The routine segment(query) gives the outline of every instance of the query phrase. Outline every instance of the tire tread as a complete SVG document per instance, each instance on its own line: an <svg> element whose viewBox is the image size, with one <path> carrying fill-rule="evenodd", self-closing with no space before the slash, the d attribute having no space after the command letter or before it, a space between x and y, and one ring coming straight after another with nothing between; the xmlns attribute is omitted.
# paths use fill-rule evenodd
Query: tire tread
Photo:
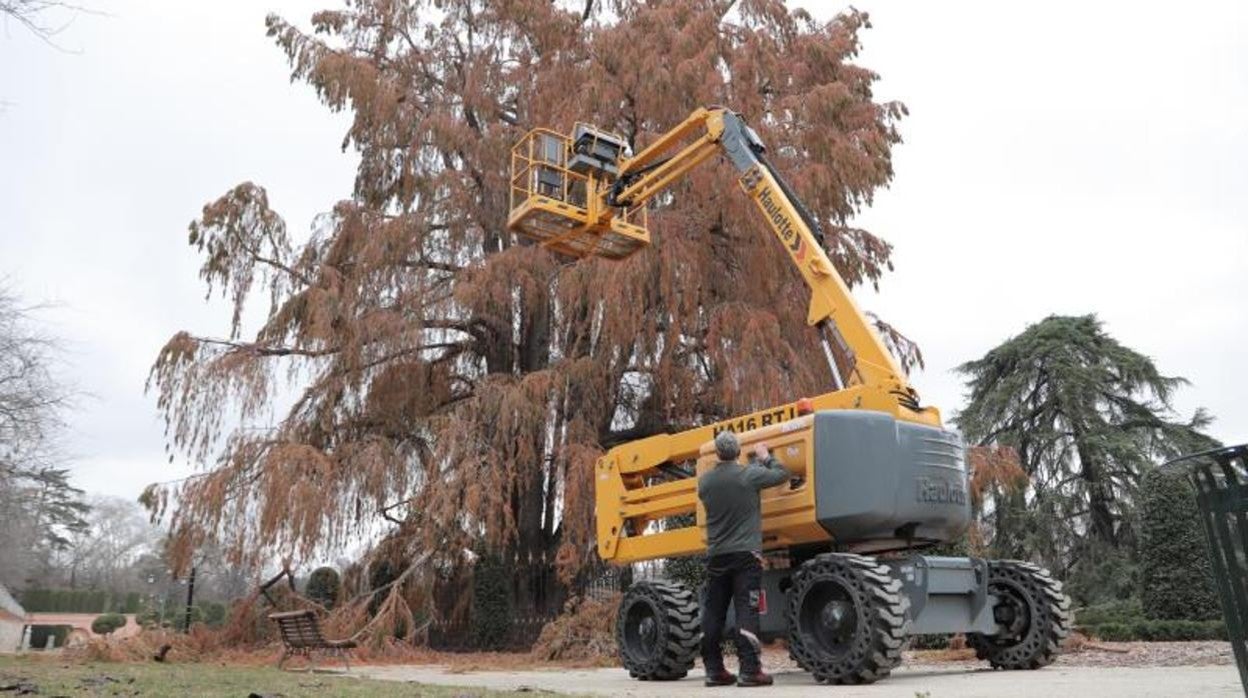
<svg viewBox="0 0 1248 698"><path fill-rule="evenodd" d="M667 581L643 581L633 585L622 599L617 615L616 628L617 650L624 668L628 670L631 677L640 680L670 681L684 678L693 665L701 640L700 609L692 591L680 583ZM659 655L641 659L632 656L626 651L624 642L626 609L641 596L654 603L662 610L658 641L664 647Z"/></svg>

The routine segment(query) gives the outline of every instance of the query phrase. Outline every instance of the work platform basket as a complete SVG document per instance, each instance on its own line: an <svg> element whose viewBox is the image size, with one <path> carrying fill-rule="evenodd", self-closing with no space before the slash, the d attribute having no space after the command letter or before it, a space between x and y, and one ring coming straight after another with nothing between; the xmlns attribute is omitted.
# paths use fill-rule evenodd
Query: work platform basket
<svg viewBox="0 0 1248 698"><path fill-rule="evenodd" d="M1224 613L1226 624L1244 691L1248 696L1248 443L1186 456L1166 463L1162 469L1184 471L1195 487L1199 513L1210 547L1212 568Z"/></svg>
<svg viewBox="0 0 1248 698"><path fill-rule="evenodd" d="M559 253L578 258L594 255L614 259L626 258L649 244L645 207L614 207L606 205L606 194L615 180L617 161L624 152L624 141L620 137L578 123L572 137L546 129L533 129L512 148L511 167L509 229Z"/></svg>

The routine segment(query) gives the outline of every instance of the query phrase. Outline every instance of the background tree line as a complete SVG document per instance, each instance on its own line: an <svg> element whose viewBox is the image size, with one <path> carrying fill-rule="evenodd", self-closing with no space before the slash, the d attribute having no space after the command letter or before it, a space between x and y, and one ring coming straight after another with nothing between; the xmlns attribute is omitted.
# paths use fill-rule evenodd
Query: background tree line
<svg viewBox="0 0 1248 698"><path fill-rule="evenodd" d="M59 353L55 340L38 330L31 315L38 308L26 306L9 287L0 284L0 561L0 583L13 587L23 585L27 579L49 573L55 558L73 549L73 539L86 531L89 506L83 499L83 492L71 485L60 447L65 411L71 406L75 391L56 376Z"/></svg>

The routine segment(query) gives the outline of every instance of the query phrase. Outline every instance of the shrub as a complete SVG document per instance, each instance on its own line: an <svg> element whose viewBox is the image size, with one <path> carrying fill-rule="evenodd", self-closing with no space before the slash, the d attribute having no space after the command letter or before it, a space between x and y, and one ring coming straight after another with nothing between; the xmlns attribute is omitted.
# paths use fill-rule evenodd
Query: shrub
<svg viewBox="0 0 1248 698"><path fill-rule="evenodd" d="M221 627L224 623L227 613L226 605L218 602L208 601L202 603L204 623L210 627Z"/></svg>
<svg viewBox="0 0 1248 698"><path fill-rule="evenodd" d="M168 612L166 621L171 621L174 629L180 632L184 632L187 628L187 606L179 606ZM192 626L196 623L202 623L205 618L204 609L199 605L192 605L190 608L190 623Z"/></svg>
<svg viewBox="0 0 1248 698"><path fill-rule="evenodd" d="M1155 469L1144 475L1141 484L1141 584L1140 597L1145 617L1162 620L1202 620L1219 618L1220 611L1215 593L1205 537L1200 528L1194 493L1185 478Z"/></svg>
<svg viewBox="0 0 1248 698"><path fill-rule="evenodd" d="M706 580L706 566L707 558L704 554L689 557L671 558L664 561L664 575L671 580L679 582L695 592L699 593Z"/></svg>
<svg viewBox="0 0 1248 698"><path fill-rule="evenodd" d="M1181 641L1224 640L1228 637L1226 627L1223 621L1162 620L1139 619L1129 622L1109 622L1097 625L1081 626L1080 630L1086 634L1104 641L1154 641Z"/></svg>
<svg viewBox="0 0 1248 698"><path fill-rule="evenodd" d="M1187 641L1227 639L1225 624L1219 620L1161 620L1147 618L1139 601L1131 599L1076 610L1076 627L1083 634L1107 641Z"/></svg>
<svg viewBox="0 0 1248 698"><path fill-rule="evenodd" d="M108 635L127 624L127 619L124 615L116 613L107 613L99 616L94 619L91 625L92 632L101 635Z"/></svg>
<svg viewBox="0 0 1248 698"><path fill-rule="evenodd" d="M1144 619L1142 608L1138 599L1127 599L1079 609L1076 612L1075 622L1077 626L1092 626L1108 624L1126 624Z"/></svg>
<svg viewBox="0 0 1248 698"><path fill-rule="evenodd" d="M313 571L308 580L305 592L307 597L331 610L336 604L339 597L341 586L340 576L334 568L328 567L322 567Z"/></svg>
<svg viewBox="0 0 1248 698"><path fill-rule="evenodd" d="M703 554L690 556L677 558L669 558L664 561L663 572L668 579L681 583L698 594L706 581L706 570L707 556ZM695 515L691 514L684 514L668 518L664 521L664 530L672 530L696 525Z"/></svg>
<svg viewBox="0 0 1248 698"><path fill-rule="evenodd" d="M159 612L155 610L147 610L136 615L136 623L141 627L147 629L151 629L159 627L161 623L161 618Z"/></svg>
<svg viewBox="0 0 1248 698"><path fill-rule="evenodd" d="M498 649L506 646L513 622L510 588L510 572L495 553L480 554L474 566L473 577L472 625L474 639L477 646L483 649Z"/></svg>
<svg viewBox="0 0 1248 698"><path fill-rule="evenodd" d="M925 634L923 635L914 635L909 638L909 649L916 650L940 650L949 648L952 635L946 634Z"/></svg>

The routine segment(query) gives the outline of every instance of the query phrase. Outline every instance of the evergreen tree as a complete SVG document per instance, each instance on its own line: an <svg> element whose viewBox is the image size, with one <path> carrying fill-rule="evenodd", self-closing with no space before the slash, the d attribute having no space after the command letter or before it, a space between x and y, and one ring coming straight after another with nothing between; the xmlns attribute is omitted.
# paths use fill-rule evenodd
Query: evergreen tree
<svg viewBox="0 0 1248 698"><path fill-rule="evenodd" d="M341 585L339 573L333 567L320 567L313 571L309 577L306 588L306 595L326 608L332 609L338 601Z"/></svg>
<svg viewBox="0 0 1248 698"><path fill-rule="evenodd" d="M507 642L513 622L511 595L512 571L507 568L496 553L486 553L478 556L473 571L473 590L471 616L474 636L478 649L502 649Z"/></svg>
<svg viewBox="0 0 1248 698"><path fill-rule="evenodd" d="M1201 430L1212 420L1202 409L1186 420L1177 419L1172 406L1173 391L1186 383L1183 378L1164 376L1149 358L1113 340L1094 315L1072 317L1050 316L982 356L959 367L970 390L966 408L954 418L969 443L1012 448L1027 478L1027 487L990 490L981 509L992 534L989 552L998 557L1039 559L1061 576L1085 574L1100 579L1128 577L1114 591L1086 583L1088 591L1113 596L1133 587L1130 570L1106 570L1103 563L1117 555L1124 565L1130 564L1136 536L1133 516L1138 479L1148 464L1214 444Z"/></svg>
<svg viewBox="0 0 1248 698"><path fill-rule="evenodd" d="M1144 474L1141 484L1140 598L1145 616L1165 620L1201 620L1219 618L1220 609L1215 592L1207 541L1200 522L1193 488L1186 478L1153 469Z"/></svg>

